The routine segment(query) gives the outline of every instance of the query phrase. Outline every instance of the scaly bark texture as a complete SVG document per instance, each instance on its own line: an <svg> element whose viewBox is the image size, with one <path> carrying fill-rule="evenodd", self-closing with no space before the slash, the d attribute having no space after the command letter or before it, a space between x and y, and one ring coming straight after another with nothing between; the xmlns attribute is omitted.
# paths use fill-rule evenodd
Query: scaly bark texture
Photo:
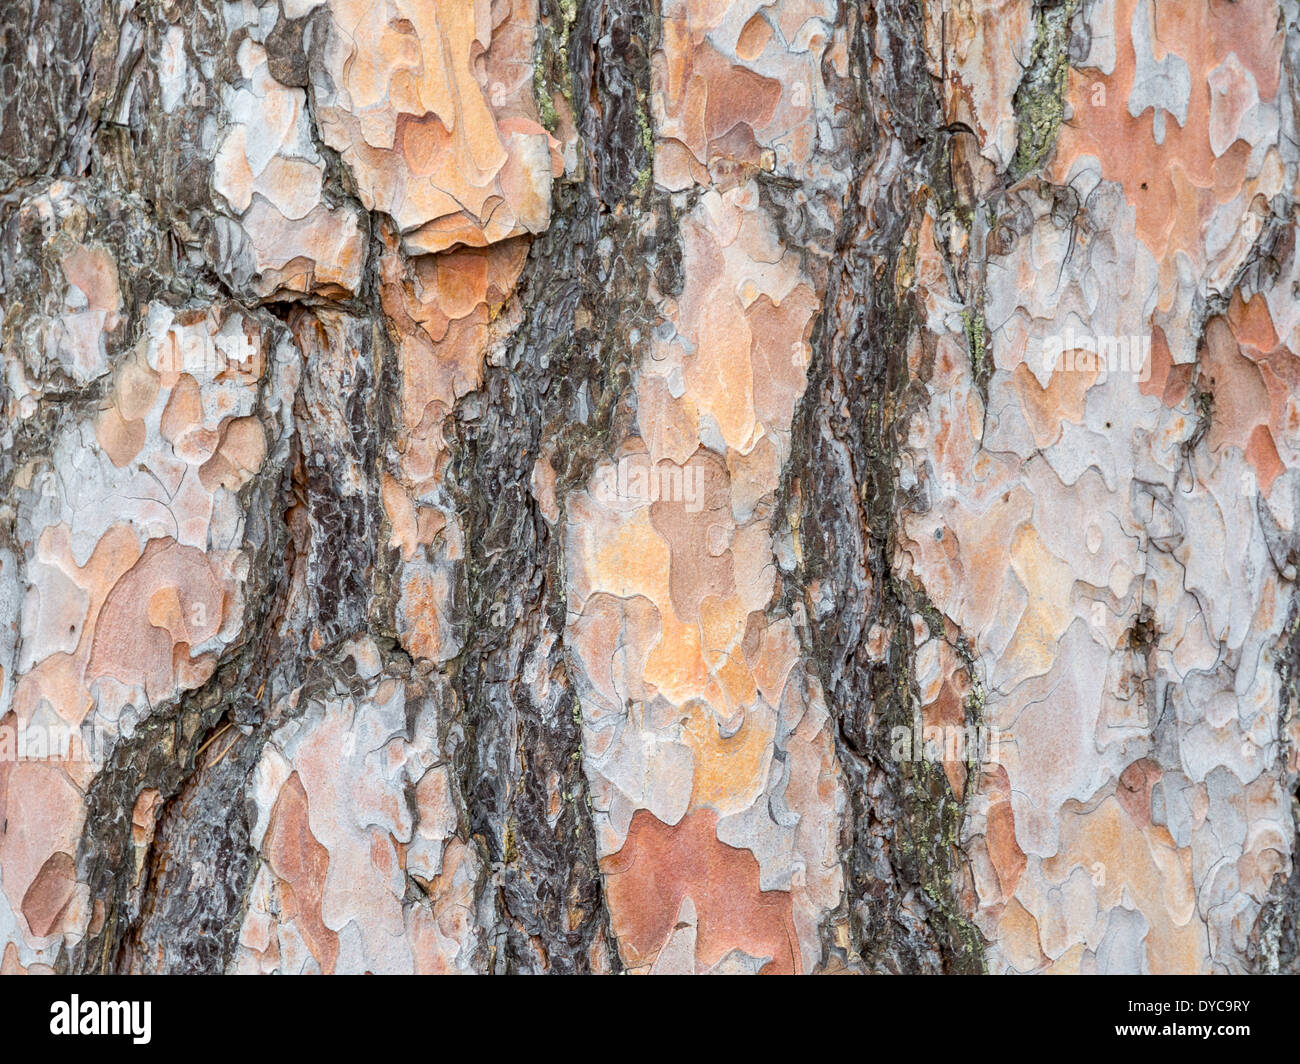
<svg viewBox="0 0 1300 1064"><path fill-rule="evenodd" d="M1293 876L1300 776L1300 259L1294 246L1300 173L1300 10L1294 0L872 0L10 0L0 10L0 964L5 972L431 973L1210 972L1299 970L1300 880Z"/></svg>

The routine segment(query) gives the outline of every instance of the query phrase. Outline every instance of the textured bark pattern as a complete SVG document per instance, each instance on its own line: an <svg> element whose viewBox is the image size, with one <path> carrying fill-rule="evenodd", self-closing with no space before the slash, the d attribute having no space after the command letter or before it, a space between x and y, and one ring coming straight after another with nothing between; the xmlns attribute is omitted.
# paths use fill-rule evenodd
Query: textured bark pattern
<svg viewBox="0 0 1300 1064"><path fill-rule="evenodd" d="M1300 258L1296 253L1300 23L1295 0L943 0L241 0L11 0L0 7L0 954L4 972L1296 972L1300 918L1294 863L1300 771Z"/></svg>

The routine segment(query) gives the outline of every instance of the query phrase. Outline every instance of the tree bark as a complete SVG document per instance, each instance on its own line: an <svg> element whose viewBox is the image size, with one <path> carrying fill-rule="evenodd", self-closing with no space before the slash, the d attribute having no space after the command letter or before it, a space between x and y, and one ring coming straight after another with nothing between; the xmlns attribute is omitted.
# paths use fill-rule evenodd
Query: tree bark
<svg viewBox="0 0 1300 1064"><path fill-rule="evenodd" d="M1295 0L991 0L987 3L809 0L387 0L3 0L0 147L0 944L4 972L797 972L1300 972L1300 898L1293 872L1300 752L1300 264L1295 251L1300 35Z"/></svg>

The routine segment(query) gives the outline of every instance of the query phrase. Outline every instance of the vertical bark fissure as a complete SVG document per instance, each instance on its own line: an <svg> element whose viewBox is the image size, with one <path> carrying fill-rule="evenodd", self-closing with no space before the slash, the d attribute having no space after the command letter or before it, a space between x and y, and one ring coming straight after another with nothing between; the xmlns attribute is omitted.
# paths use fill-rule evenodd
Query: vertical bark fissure
<svg viewBox="0 0 1300 1064"><path fill-rule="evenodd" d="M540 46L549 76L539 77L539 93L562 92L580 117L581 176L557 182L550 228L535 240L516 296L524 321L491 357L483 388L461 402L455 417L459 446L451 480L466 520L468 637L457 667L457 683L472 733L459 767L473 827L498 871L503 920L493 964L497 971L584 971L618 964L609 935L581 755L580 714L568 676L563 640L565 620L564 563L559 528L545 520L529 488L534 466L541 459L556 468L556 498L585 480L612 427L634 415L627 405L631 371L654 323L646 295L651 270L672 271L676 243L668 203L647 188L649 56L658 32L652 3L542 4L549 35Z"/></svg>
<svg viewBox="0 0 1300 1064"><path fill-rule="evenodd" d="M167 971L219 973L232 951L254 855L248 850L242 791L266 733L265 707L273 672L293 663L292 648L276 652L292 566L279 566L274 559L292 557L287 528L278 519L288 476L277 469L248 489L260 502L248 509L253 529L248 541L268 562L255 568L247 593L249 612L245 638L227 654L208 683L180 698L168 712L151 715L130 738L117 744L89 790L78 859L93 905L102 907L102 917L92 917L91 935L61 963L70 972ZM131 818L138 795L149 788L159 792L154 832L137 881ZM198 760L205 750L211 750L204 766Z"/></svg>
<svg viewBox="0 0 1300 1064"><path fill-rule="evenodd" d="M916 320L907 294L895 290L895 277L924 188L944 188L946 160L941 109L927 65L919 12L907 4L879 4L862 18L850 6L859 160L822 314L816 326L810 382L796 419L794 456L787 476L804 556L800 585L818 592L808 609L811 645L837 726L836 745L851 801L846 858L848 940L828 926L825 937L854 963L879 972L979 971L983 962L980 937L958 906L955 881L961 867L957 839L963 812L939 764L895 761L890 756L890 728L912 726L917 699L911 661L911 618L924 604L917 591L893 575L894 521L901 490L897 481L897 439L908 398L907 346L915 337ZM875 623L894 633L885 661L872 661L865 644Z"/></svg>
<svg viewBox="0 0 1300 1064"><path fill-rule="evenodd" d="M1291 874L1275 876L1250 936L1249 962L1252 974L1300 974L1300 872L1296 868L1296 854L1300 852L1300 753L1288 736L1294 736L1293 723L1300 712L1300 592L1293 595L1276 667L1281 680L1282 699L1278 709L1279 760L1286 768L1284 782L1289 801L1293 829ZM1287 276L1286 267L1294 263L1297 253L1295 225L1296 203L1288 197L1284 204L1273 203L1271 216L1236 281L1259 291ZM1282 53L1282 80L1289 105L1283 108L1283 133L1294 142L1300 102L1300 27L1293 7L1285 23L1285 43ZM1256 504L1260 520L1277 536L1272 559L1280 572L1300 570L1300 545L1294 532L1281 535L1262 499ZM1300 295L1293 287L1292 297Z"/></svg>

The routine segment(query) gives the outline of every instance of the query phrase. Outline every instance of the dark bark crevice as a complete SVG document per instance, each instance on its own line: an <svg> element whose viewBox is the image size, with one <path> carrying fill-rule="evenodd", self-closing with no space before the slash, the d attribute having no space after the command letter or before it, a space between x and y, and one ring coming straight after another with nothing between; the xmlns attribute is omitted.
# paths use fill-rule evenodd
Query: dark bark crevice
<svg viewBox="0 0 1300 1064"><path fill-rule="evenodd" d="M910 620L925 607L923 593L900 580L893 567L898 506L897 455L910 392L906 354L919 326L910 294L896 290L897 269L927 195L947 195L948 151L938 90L928 70L920 12L906 3L888 2L862 14L850 5L845 11L853 71L839 87L857 124L845 134L857 154L845 216L830 269L824 309L815 326L809 385L796 417L793 454L783 490L804 554L795 579L800 588L817 587L818 599L807 603L809 658L816 662L837 729L836 748L850 800L849 836L845 846L847 901L824 930L828 960L873 972L974 972L982 970L982 939L956 900L963 858L957 845L963 810L939 764L893 761L889 739L892 726L911 727L917 704ZM871 659L866 636L875 623L893 634L883 662Z"/></svg>
<svg viewBox="0 0 1300 1064"><path fill-rule="evenodd" d="M551 227L534 241L516 297L524 320L489 367L482 389L459 404L455 428L459 445L450 482L466 524L469 635L456 674L470 733L459 766L473 829L497 867L504 923L494 970L571 972L618 966L608 927L582 761L580 715L564 651L565 603L562 542L533 499L529 481L539 458L556 470L556 498L585 484L599 456L633 425L629 385L657 321L649 295L655 279L673 285L679 253L672 205L650 187L651 146L647 137L650 58L658 37L657 11L647 0L617 5L600 0L565 12L563 4L542 4L547 69L565 79L558 87L580 117L581 175L556 183ZM552 803L557 794L563 806L552 825Z"/></svg>

